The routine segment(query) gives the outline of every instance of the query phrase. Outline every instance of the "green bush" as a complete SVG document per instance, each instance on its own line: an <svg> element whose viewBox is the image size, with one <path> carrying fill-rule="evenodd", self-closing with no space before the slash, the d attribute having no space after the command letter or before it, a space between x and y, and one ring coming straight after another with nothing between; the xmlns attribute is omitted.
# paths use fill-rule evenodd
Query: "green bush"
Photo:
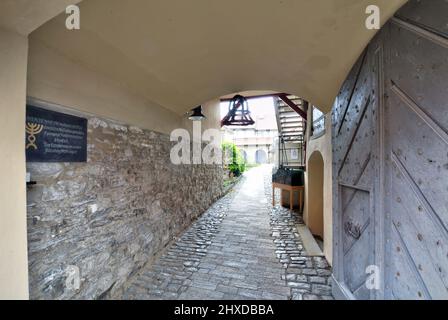
<svg viewBox="0 0 448 320"><path fill-rule="evenodd" d="M246 169L246 163L238 147L234 143L230 142L224 142L222 145L222 151L225 158L224 162L230 172L236 177L240 176Z"/></svg>

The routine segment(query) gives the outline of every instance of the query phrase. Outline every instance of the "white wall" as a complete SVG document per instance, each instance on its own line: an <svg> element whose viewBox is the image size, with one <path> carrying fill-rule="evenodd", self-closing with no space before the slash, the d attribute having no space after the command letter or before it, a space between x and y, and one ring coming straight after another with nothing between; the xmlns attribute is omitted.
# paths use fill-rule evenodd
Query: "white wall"
<svg viewBox="0 0 448 320"><path fill-rule="evenodd" d="M309 166L309 160L314 151L321 152L324 164L324 176L323 197L324 201L323 205L324 225L323 231L324 235L324 254L330 264L332 264L332 243L333 237L332 222L332 156L331 133L331 113L326 114L325 134L315 139L309 139L308 141L306 153L307 159L307 169ZM309 179L312 179L308 170L305 175L305 181L306 189L305 196L304 217L305 223L308 223L310 213L309 206L310 202L318 200L313 199L313 194L308 191ZM309 108L308 115L308 119L312 119L311 114L313 108ZM311 126L310 122L307 127L307 136L309 136Z"/></svg>
<svg viewBox="0 0 448 320"><path fill-rule="evenodd" d="M191 122L186 114L180 115L146 99L142 96L129 89L126 83L119 83L110 79L105 76L71 60L58 52L47 47L31 35L30 40L27 93L29 97L71 108L75 110L137 126L146 129L168 134L173 130L179 128L192 129ZM202 129L219 128L220 116L219 99L203 103L203 112L208 118L202 122Z"/></svg>
<svg viewBox="0 0 448 320"><path fill-rule="evenodd" d="M27 38L0 28L0 150L2 150L0 160L0 299L28 299L27 233L26 228L26 185L25 152L25 114L27 58L28 42Z"/></svg>
<svg viewBox="0 0 448 320"><path fill-rule="evenodd" d="M133 92L128 88L126 83L118 83L73 61L44 45L31 34L29 44L28 86L27 91L28 96L34 98L63 106L87 113L133 125L146 129L168 134L174 129L182 126L182 117L175 113L152 102Z"/></svg>
<svg viewBox="0 0 448 320"><path fill-rule="evenodd" d="M190 128L192 123L185 114L180 115L154 103L134 92L125 84L114 81L99 73L94 71L83 65L71 60L55 50L49 48L31 35L29 42L28 70L23 70L23 89L21 93L21 101L20 124L15 135L20 138L19 150L24 157L24 139L25 97L52 105L58 105L69 109L74 113L88 114L105 118L146 129L168 134L173 130L179 128ZM203 122L203 130L210 128L219 128L219 99L204 103L204 112L208 118ZM23 217L26 217L25 204L25 189L23 189L23 198L15 203L23 204ZM24 251L26 254L26 220L24 230ZM16 162L21 164L25 169L25 157ZM28 266L27 261L23 261L21 267L27 270ZM26 50L22 65L26 66ZM27 80L27 87L25 91L25 80ZM28 284L26 279L25 284L27 289ZM23 184L25 178L23 173Z"/></svg>

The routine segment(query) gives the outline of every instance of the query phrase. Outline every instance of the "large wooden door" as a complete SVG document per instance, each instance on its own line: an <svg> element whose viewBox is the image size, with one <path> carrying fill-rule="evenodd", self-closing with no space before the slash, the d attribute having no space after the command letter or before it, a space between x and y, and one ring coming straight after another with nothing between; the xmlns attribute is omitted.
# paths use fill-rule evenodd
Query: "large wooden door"
<svg viewBox="0 0 448 320"><path fill-rule="evenodd" d="M414 0L405 5L374 39L354 67L343 86L333 109L334 251L335 296L357 299L385 298L390 299L427 299L448 298L448 2L441 0ZM370 290L366 288L367 271L372 271L372 267L379 271L380 281L379 290Z"/></svg>
<svg viewBox="0 0 448 320"><path fill-rule="evenodd" d="M385 45L388 49L388 58L385 64L385 86L386 90L385 109L385 157L386 235L385 298L434 299L448 299L448 42L448 2L440 0L427 0L425 1L413 1L403 8L389 24L385 38Z"/></svg>
<svg viewBox="0 0 448 320"><path fill-rule="evenodd" d="M373 47L369 47L364 53L353 69L341 90L334 109L333 122L334 200L335 222L335 262L334 271L347 294L360 299L370 299L370 293L365 286L367 266L374 264L375 241L374 219L375 215L373 182L375 178L375 162L371 160L375 149L375 137L372 129L375 125L374 119L377 108L375 86L372 75L372 65Z"/></svg>

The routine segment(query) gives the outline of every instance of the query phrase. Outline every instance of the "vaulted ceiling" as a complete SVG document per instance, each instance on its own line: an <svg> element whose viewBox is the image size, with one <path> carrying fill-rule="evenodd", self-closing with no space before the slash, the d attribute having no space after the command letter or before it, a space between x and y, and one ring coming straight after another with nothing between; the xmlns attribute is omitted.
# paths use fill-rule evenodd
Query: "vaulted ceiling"
<svg viewBox="0 0 448 320"><path fill-rule="evenodd" d="M329 111L340 86L354 62L376 32L365 28L366 6L376 3L381 9L381 16L384 23L406 0L245 0L85 0L80 3L81 15L81 31L68 31L65 27L66 14L61 14L31 33L32 41L40 41L74 61L116 80L149 99L178 113L182 113L203 102L229 93L250 90L272 90L299 95L319 106L325 111ZM54 5L52 13L67 1L45 0L2 0L6 3L27 3L47 2L48 6ZM41 17L21 31L29 31L38 23L47 20Z"/></svg>
<svg viewBox="0 0 448 320"><path fill-rule="evenodd" d="M40 26L65 10L66 7L71 4L77 4L82 0L0 0L0 27L13 31L26 36Z"/></svg>

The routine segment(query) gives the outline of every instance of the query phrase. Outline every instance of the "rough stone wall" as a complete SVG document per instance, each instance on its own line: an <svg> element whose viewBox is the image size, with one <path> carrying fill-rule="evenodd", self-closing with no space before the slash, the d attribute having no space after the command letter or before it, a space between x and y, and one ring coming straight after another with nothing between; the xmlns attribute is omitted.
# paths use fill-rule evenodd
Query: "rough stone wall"
<svg viewBox="0 0 448 320"><path fill-rule="evenodd" d="M169 156L172 143L167 135L93 118L88 121L88 162L76 164L70 163L28 163L27 168L37 185L28 188L28 236L30 299L101 299L115 292L133 275L137 272L174 237L178 235L209 207L222 193L222 167L207 165L172 165ZM81 282L79 290L65 284L74 266L79 268Z"/></svg>

